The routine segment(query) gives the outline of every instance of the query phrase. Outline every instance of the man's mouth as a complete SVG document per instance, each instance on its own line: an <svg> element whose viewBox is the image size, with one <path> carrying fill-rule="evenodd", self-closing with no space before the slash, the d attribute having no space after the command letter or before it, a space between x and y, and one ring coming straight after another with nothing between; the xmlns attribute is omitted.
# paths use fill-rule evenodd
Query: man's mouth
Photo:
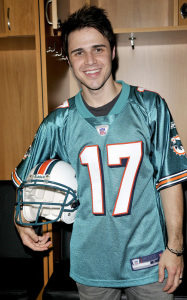
<svg viewBox="0 0 187 300"><path fill-rule="evenodd" d="M100 69L96 69L98 70L90 70L84 72L87 74L95 74L100 72Z"/></svg>

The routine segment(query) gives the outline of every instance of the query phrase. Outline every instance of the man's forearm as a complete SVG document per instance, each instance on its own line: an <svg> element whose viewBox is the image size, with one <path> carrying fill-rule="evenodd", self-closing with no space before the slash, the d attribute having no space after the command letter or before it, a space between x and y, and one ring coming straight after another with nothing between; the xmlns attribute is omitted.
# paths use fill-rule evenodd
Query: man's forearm
<svg viewBox="0 0 187 300"><path fill-rule="evenodd" d="M181 250L183 247L183 195L182 186L183 185L179 184L165 189L161 191L161 196L164 213L166 221L167 232L168 236L168 247L173 249L176 250Z"/></svg>

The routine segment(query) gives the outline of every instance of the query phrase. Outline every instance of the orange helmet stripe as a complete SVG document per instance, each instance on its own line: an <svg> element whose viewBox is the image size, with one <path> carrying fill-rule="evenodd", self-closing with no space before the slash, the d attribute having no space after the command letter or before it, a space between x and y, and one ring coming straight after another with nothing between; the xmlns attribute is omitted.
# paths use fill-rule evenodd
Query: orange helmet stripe
<svg viewBox="0 0 187 300"><path fill-rule="evenodd" d="M50 159L50 160L45 161L40 167L37 173L37 174L44 175L48 167L51 163L53 160L54 159Z"/></svg>

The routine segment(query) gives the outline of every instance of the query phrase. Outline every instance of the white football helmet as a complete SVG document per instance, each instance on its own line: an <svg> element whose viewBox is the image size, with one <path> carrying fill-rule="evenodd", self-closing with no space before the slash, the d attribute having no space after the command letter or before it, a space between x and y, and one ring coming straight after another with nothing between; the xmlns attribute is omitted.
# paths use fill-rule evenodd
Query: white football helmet
<svg viewBox="0 0 187 300"><path fill-rule="evenodd" d="M51 221L46 221L45 224L62 221L68 224L74 223L76 211L79 205L76 193L77 189L77 182L75 172L71 165L63 161L52 159L39 164L32 169L28 175L26 181L22 183L18 189L18 196L16 206L16 215L15 219L18 224L28 226L28 223L24 222L21 217L21 211L23 211L24 218L32 225L43 225L44 223L37 221L40 216Z"/></svg>

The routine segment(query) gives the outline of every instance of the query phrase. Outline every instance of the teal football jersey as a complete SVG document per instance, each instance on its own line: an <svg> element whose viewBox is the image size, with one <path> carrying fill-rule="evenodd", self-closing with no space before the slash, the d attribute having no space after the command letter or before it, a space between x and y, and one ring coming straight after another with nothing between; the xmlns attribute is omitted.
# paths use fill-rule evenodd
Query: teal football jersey
<svg viewBox="0 0 187 300"><path fill-rule="evenodd" d="M85 285L105 287L122 287L142 285L158 281L158 265L159 259L166 246L166 235L165 222L159 190L187 180L187 159L174 123L165 101L156 93L122 83L122 90L118 100L107 116L94 117L82 102L81 91L74 97L65 102L45 118L38 130L32 145L19 165L12 174L14 182L17 187L26 178L28 173L35 165L48 159L55 158L61 159L71 164L75 170L78 183L78 196L80 203L75 219L71 241L71 266L70 275L76 281Z"/></svg>

